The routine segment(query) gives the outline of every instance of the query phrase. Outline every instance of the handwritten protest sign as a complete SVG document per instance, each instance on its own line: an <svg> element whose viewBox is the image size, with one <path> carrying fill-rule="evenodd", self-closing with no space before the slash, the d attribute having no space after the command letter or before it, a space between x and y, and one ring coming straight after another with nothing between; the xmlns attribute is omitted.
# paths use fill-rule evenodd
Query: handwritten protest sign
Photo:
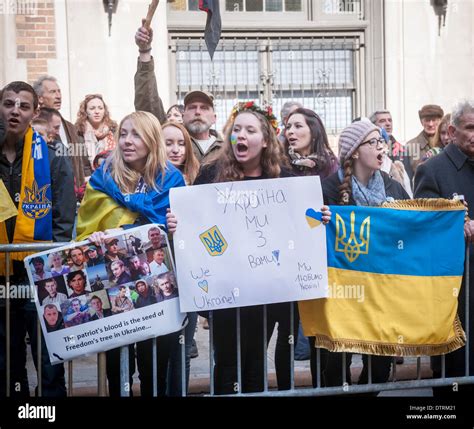
<svg viewBox="0 0 474 429"><path fill-rule="evenodd" d="M146 225L106 237L103 245L83 241L29 256L24 260L30 282L34 287L34 297L51 362L55 364L87 354L96 353L180 330L186 322L186 315L179 311L178 291L173 263L166 235L157 225Z"/></svg>
<svg viewBox="0 0 474 429"><path fill-rule="evenodd" d="M172 189L170 195L171 207L178 220L178 227L174 237L175 253L180 290L180 303L182 311L210 310L273 303L313 299L327 296L326 231L321 222L323 200L319 177L295 177L291 178L221 183Z"/></svg>

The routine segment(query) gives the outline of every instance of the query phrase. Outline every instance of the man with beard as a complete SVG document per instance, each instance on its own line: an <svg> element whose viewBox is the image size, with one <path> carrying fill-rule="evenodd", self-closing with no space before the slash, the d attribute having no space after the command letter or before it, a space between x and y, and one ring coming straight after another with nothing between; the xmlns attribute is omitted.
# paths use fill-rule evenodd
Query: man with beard
<svg viewBox="0 0 474 429"><path fill-rule="evenodd" d="M211 127L216 123L216 116L214 108L214 100L213 95L203 91L196 90L187 93L184 98L184 106L183 123L191 138L194 153L201 164L212 153L220 148L223 142L221 137ZM153 31L142 26L136 31L135 41L139 48L139 56L135 78L135 109L150 112L156 116L162 124L166 121L166 117L161 99L158 93L156 79L154 72L154 62L151 52L151 45L153 37Z"/></svg>
<svg viewBox="0 0 474 429"><path fill-rule="evenodd" d="M83 248L74 248L69 250L69 254L68 255L72 262L72 266L70 268L71 271L84 270L87 266L85 259L84 253L82 249Z"/></svg>

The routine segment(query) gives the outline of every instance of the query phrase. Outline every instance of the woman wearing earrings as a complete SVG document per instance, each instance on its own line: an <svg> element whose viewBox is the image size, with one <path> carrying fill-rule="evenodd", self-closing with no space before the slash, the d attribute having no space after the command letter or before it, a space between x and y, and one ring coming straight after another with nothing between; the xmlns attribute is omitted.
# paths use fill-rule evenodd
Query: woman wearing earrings
<svg viewBox="0 0 474 429"><path fill-rule="evenodd" d="M410 198L400 183L392 179L381 169L386 153L386 145L379 128L367 120L362 119L349 125L341 134L339 140L339 157L342 168L322 182L325 205L352 205L376 207L389 200L397 200ZM346 380L342 380L342 353L332 352L327 352L326 366L322 366L322 381L324 386L339 386L346 382L351 384L350 369L352 354L346 353ZM392 356L372 356L372 383L385 383L389 378ZM359 384L368 384L368 355L362 355L363 369L358 381Z"/></svg>
<svg viewBox="0 0 474 429"><path fill-rule="evenodd" d="M270 109L263 109L252 102L244 102L235 106L225 126L225 142L223 148L215 159L203 166L194 184L206 184L220 182L266 179L292 176L289 166L277 137L277 121ZM262 346L266 340L263 336L263 306L240 307L242 385L238 389L243 392L255 392L262 391L264 378L263 367L264 352ZM235 387L237 382L237 349L236 344L237 310L233 308L213 311L214 329L214 355L215 363L214 370L216 394L229 394L236 393ZM168 213L167 221L170 232L174 232L177 227L177 219L172 213ZM327 207L323 207L323 220L326 224L331 218Z"/></svg>

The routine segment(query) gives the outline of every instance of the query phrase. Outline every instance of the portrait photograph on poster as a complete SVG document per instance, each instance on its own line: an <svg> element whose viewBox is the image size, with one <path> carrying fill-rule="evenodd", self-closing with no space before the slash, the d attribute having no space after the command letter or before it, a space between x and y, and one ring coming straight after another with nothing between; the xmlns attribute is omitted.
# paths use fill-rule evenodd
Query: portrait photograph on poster
<svg viewBox="0 0 474 429"><path fill-rule="evenodd" d="M150 224L106 236L103 243L82 242L69 244L60 248L31 255L24 260L30 282L34 286L34 299L50 357L51 363L58 363L92 353L96 353L177 331L183 328L187 322L186 314L180 312L178 289L173 261L165 232L158 225Z"/></svg>

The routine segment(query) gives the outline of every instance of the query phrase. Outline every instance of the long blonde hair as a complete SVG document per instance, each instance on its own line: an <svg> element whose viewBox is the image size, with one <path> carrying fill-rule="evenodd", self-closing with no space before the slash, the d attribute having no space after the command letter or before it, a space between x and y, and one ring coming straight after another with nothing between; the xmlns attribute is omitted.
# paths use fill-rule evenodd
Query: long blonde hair
<svg viewBox="0 0 474 429"><path fill-rule="evenodd" d="M184 126L180 123L174 122L167 122L162 126L162 130L168 127L174 127L178 129L182 132L185 144L185 160L183 164L179 168L183 174L188 185L192 185L199 171L200 166L199 162L194 153L192 146L191 139L188 132Z"/></svg>
<svg viewBox="0 0 474 429"><path fill-rule="evenodd" d="M132 122L135 129L149 151L143 173L133 169L126 164L123 158L123 153L119 143L110 156L105 162L104 174L108 169L112 177L122 193L127 194L134 193L141 177L147 186L159 191L155 180L160 172L164 181L167 159L164 141L161 126L157 118L150 113L142 111L138 111L125 116L121 121L118 128L117 141L119 141L120 131L124 122L129 119Z"/></svg>
<svg viewBox="0 0 474 429"><path fill-rule="evenodd" d="M222 150L216 151L216 153L206 164L216 163L217 171L216 182L221 182L243 180L245 175L241 164L236 160L230 139L234 123L237 116L243 113L248 113L254 115L260 122L264 140L268 146L262 149L260 164L262 168L262 172L269 178L276 178L280 176L282 166L289 168L289 163L278 140L276 132L268 120L260 113L250 110L242 110L237 114L231 114L224 128L225 134L224 142Z"/></svg>

